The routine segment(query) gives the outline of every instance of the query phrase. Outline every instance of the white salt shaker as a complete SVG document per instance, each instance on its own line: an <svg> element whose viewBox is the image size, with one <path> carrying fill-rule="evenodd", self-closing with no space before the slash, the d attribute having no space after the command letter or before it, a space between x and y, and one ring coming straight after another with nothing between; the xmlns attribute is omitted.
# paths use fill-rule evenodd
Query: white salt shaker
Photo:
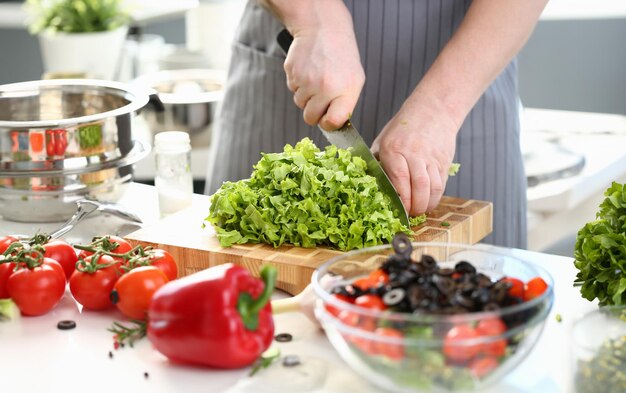
<svg viewBox="0 0 626 393"><path fill-rule="evenodd" d="M193 190L193 179L190 164L191 145L188 133L180 131L168 131L156 133L154 143L156 168L155 185L157 189L161 216L167 216L185 208L191 205Z"/></svg>

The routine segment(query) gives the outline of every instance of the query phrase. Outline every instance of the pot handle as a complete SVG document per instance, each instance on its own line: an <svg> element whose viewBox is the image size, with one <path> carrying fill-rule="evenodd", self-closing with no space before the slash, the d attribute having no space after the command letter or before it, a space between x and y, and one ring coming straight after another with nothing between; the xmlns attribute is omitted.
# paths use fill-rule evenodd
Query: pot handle
<svg viewBox="0 0 626 393"><path fill-rule="evenodd" d="M157 91L153 89L150 89L149 94L149 99L148 103L152 108L153 109L158 112L163 112L165 111L165 107L163 103L159 97Z"/></svg>

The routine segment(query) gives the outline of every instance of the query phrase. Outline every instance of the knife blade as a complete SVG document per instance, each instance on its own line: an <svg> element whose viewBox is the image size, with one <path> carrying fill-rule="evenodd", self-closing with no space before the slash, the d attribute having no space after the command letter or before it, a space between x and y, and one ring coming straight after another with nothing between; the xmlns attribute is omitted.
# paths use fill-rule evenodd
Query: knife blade
<svg viewBox="0 0 626 393"><path fill-rule="evenodd" d="M327 131L319 127L322 133L330 143L341 149L351 149L352 154L363 159L367 165L367 173L375 178L381 192L389 197L392 208L397 211L398 217L402 224L410 228L409 217L397 191L384 171L382 167L350 120L348 120L341 128L331 131ZM285 28L277 36L277 42L286 54L294 38Z"/></svg>

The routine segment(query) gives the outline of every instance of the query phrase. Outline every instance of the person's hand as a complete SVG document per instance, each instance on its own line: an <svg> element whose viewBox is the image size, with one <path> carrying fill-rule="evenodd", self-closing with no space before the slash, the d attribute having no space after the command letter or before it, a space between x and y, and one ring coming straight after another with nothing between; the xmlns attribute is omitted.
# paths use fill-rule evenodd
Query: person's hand
<svg viewBox="0 0 626 393"><path fill-rule="evenodd" d="M448 176L448 172L454 156L456 141L456 134L460 126L444 113L426 106L407 101L400 110L389 122L375 140L372 146L372 151L379 159L385 171L398 192L405 207L410 216L415 216L434 209L438 204L443 194Z"/></svg>
<svg viewBox="0 0 626 393"><path fill-rule="evenodd" d="M365 81L365 77L352 26L340 28L325 28L302 30L294 34L294 39L288 53L284 66L287 76L287 86L294 94L294 101L298 107L304 110L303 116L306 123L310 125L319 124L324 130L333 130L341 127L349 118L355 107Z"/></svg>

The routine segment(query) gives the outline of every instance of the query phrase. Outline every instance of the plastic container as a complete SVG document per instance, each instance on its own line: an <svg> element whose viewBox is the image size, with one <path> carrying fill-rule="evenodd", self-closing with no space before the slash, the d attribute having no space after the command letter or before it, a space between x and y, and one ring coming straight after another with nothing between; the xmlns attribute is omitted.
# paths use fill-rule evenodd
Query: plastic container
<svg viewBox="0 0 626 393"><path fill-rule="evenodd" d="M157 189L161 216L166 216L177 212L191 205L193 190L193 179L190 164L191 147L189 134L181 131L166 131L155 135L154 147L156 167L155 185Z"/></svg>

